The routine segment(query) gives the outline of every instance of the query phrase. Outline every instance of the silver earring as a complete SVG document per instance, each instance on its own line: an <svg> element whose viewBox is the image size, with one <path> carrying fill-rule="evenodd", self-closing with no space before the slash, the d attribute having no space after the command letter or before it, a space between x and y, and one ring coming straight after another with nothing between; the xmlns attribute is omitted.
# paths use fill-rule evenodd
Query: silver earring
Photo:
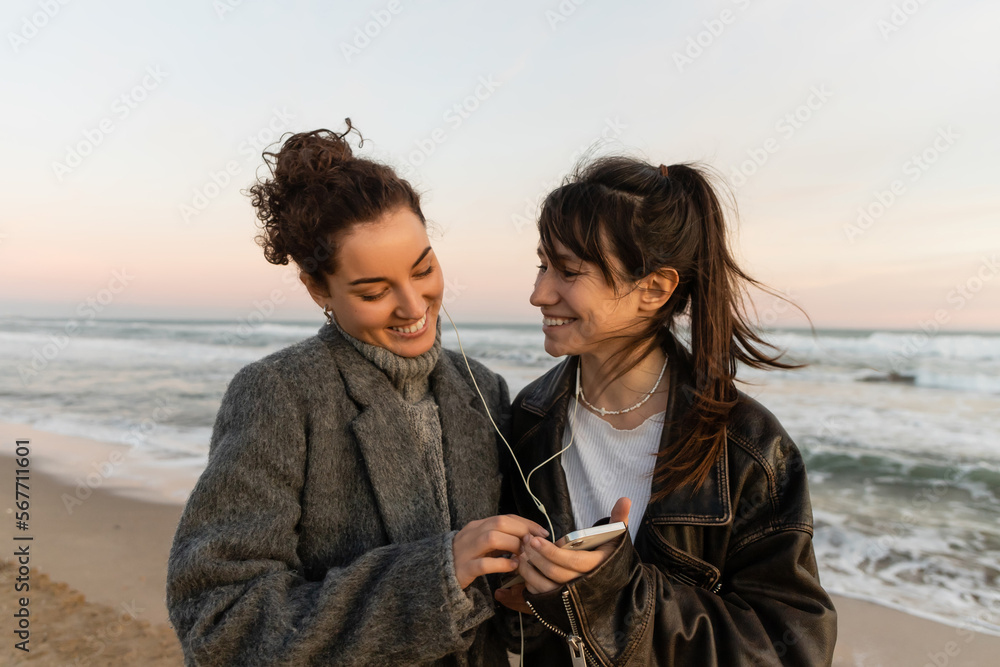
<svg viewBox="0 0 1000 667"><path fill-rule="evenodd" d="M328 324L333 324L332 310L330 310L328 305L324 305L324 310L323 310L326 320Z"/></svg>

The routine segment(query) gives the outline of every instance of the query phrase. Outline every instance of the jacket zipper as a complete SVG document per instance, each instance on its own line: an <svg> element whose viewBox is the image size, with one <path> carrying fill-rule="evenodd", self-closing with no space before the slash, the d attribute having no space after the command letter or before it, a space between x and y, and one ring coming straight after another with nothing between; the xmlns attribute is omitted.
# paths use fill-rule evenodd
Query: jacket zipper
<svg viewBox="0 0 1000 667"><path fill-rule="evenodd" d="M531 602L526 602L543 626L561 637L565 638L569 647L572 664L576 667L586 667L592 664L597 664L596 660L592 659L591 654L579 634L575 616L569 598L569 590L562 592L562 598L570 623L571 633L567 634L557 627L549 623L538 614Z"/></svg>

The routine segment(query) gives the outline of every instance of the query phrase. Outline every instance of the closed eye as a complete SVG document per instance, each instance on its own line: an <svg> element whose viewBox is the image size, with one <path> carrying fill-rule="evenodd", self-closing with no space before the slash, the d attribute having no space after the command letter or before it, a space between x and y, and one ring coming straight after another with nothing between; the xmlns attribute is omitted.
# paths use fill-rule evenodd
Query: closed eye
<svg viewBox="0 0 1000 667"><path fill-rule="evenodd" d="M384 291L374 295L360 295L360 298L364 301L376 301L381 298L385 296L388 292L388 290L384 290Z"/></svg>

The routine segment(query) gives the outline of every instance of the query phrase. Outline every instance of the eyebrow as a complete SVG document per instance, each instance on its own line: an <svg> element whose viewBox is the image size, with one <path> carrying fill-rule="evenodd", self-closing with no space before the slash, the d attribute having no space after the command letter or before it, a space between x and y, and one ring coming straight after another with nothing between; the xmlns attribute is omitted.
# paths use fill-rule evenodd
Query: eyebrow
<svg viewBox="0 0 1000 667"><path fill-rule="evenodd" d="M562 253L558 253L553 256L554 258L565 263L576 261L583 261L575 256ZM544 258L546 254L541 247L536 249L536 253L540 258Z"/></svg>
<svg viewBox="0 0 1000 667"><path fill-rule="evenodd" d="M370 278L360 278L349 283L349 286L354 286L364 284L383 282L388 282L388 279L384 277L374 277ZM414 263L411 268L416 268L424 259L431 250L431 246L427 246Z"/></svg>

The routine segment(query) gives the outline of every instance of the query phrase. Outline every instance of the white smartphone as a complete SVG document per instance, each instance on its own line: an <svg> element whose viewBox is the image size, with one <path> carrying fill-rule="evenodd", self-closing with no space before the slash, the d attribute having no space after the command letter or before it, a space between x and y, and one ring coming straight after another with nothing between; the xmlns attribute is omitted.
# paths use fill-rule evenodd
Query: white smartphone
<svg viewBox="0 0 1000 667"><path fill-rule="evenodd" d="M558 547L566 549L589 551L611 540L625 532L627 528L625 522L616 522L570 532L555 543ZM503 583L499 588L508 588L524 581L522 575L517 575Z"/></svg>
<svg viewBox="0 0 1000 667"><path fill-rule="evenodd" d="M574 531L566 535L554 544L559 547L574 550L591 550L615 538L626 530L626 524L622 522L617 522Z"/></svg>

